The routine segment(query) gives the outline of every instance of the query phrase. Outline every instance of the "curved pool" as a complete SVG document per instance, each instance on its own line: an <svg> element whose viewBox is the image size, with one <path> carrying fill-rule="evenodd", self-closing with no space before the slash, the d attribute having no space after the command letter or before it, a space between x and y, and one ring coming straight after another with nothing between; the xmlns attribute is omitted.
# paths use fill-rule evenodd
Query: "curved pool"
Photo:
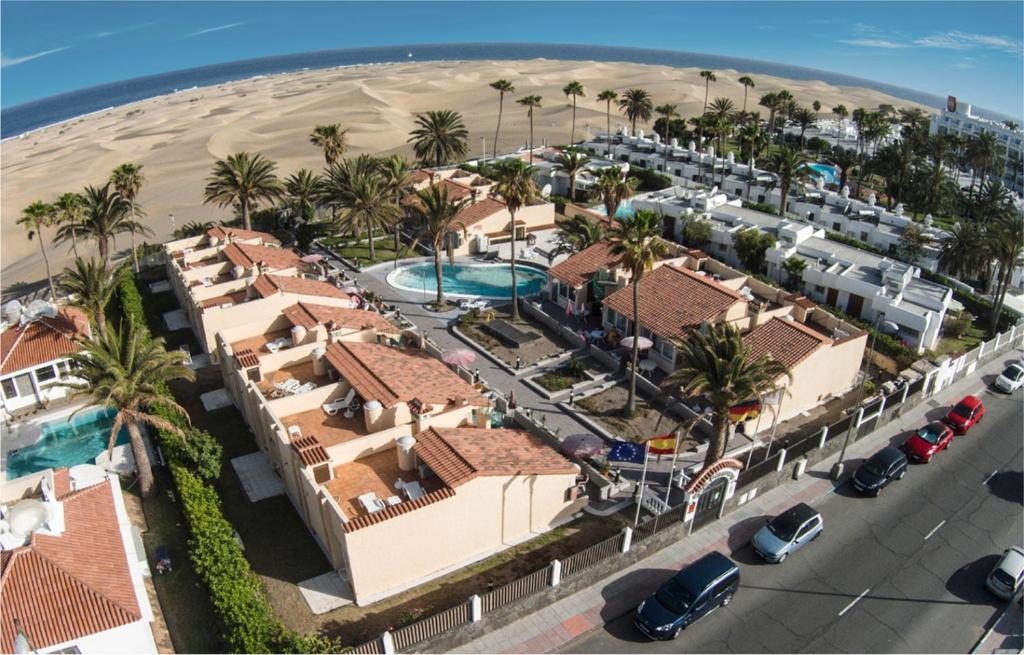
<svg viewBox="0 0 1024 655"><path fill-rule="evenodd" d="M821 176L827 184L837 184L839 180L839 169L830 165L818 163L810 163L804 165L812 171L811 176Z"/></svg>
<svg viewBox="0 0 1024 655"><path fill-rule="evenodd" d="M453 297L477 297L489 299L511 299L511 267L507 264L452 264L444 263L442 271L442 284L445 295ZM436 277L433 262L429 262L400 268L387 275L387 282L394 287L432 297L436 295ZM518 295L523 296L540 293L547 285L547 273L532 267L516 265Z"/></svg>

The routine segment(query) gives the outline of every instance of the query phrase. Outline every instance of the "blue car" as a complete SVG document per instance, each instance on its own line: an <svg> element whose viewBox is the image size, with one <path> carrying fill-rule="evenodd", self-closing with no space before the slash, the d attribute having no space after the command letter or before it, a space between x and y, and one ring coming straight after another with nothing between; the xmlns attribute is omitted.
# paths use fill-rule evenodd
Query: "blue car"
<svg viewBox="0 0 1024 655"><path fill-rule="evenodd" d="M717 552L712 552L689 565L663 584L654 595L641 603L635 612L635 625L647 637L657 640L675 639L682 629L718 608L729 604L739 585L740 575L738 567L727 557Z"/></svg>
<svg viewBox="0 0 1024 655"><path fill-rule="evenodd" d="M754 535L752 543L755 552L769 563L781 563L790 554L817 538L823 530L823 522L821 514L805 503L800 503L771 520Z"/></svg>

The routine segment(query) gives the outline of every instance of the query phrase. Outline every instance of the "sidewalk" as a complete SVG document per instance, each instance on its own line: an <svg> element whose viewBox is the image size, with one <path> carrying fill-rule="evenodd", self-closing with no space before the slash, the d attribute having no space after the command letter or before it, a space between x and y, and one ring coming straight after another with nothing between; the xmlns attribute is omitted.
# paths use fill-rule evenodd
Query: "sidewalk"
<svg viewBox="0 0 1024 655"><path fill-rule="evenodd" d="M521 618L453 651L459 653L540 653L560 648L577 636L612 620L633 608L648 595L650 588L698 557L715 550L729 552L747 543L756 529L763 525L762 517L774 515L799 502L811 502L835 489L828 473L836 457L830 457L808 469L800 479L780 486L743 505L735 511L686 538L589 587ZM1018 351L1010 351L969 376L946 388L873 434L850 445L847 451L847 461L866 458L894 436L921 424L926 413L940 406L951 404L966 394L978 392L983 386L982 375L1000 373L1007 359L1015 358Z"/></svg>
<svg viewBox="0 0 1024 655"><path fill-rule="evenodd" d="M991 628L975 647L972 653L988 655L998 653L1020 653L1024 647L1024 614L1018 597L1008 604L1005 611Z"/></svg>

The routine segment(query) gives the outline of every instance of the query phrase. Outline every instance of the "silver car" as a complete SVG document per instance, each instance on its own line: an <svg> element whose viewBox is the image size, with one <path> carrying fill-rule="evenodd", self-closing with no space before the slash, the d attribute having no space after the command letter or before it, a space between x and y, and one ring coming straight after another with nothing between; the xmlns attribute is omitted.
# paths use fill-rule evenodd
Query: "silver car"
<svg viewBox="0 0 1024 655"><path fill-rule="evenodd" d="M823 519L817 511L805 503L800 503L772 519L753 536L752 544L755 552L769 563L781 563L790 554L817 538L823 530Z"/></svg>
<svg viewBox="0 0 1024 655"><path fill-rule="evenodd" d="M986 585L988 589L1001 598L1009 600L1020 587L1024 578L1024 549L1015 546L1005 550L1002 556L986 579Z"/></svg>

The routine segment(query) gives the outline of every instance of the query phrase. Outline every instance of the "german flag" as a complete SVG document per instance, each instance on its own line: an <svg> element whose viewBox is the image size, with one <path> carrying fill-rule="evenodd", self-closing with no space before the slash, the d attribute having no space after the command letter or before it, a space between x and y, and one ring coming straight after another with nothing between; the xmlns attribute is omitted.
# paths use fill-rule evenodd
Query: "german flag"
<svg viewBox="0 0 1024 655"><path fill-rule="evenodd" d="M753 399L738 404L733 406L729 409L728 417L730 421L739 422L749 420L757 417L761 410L761 404L759 400Z"/></svg>
<svg viewBox="0 0 1024 655"><path fill-rule="evenodd" d="M675 446L676 440L674 434L667 434L665 435L655 436L648 440L648 453L659 455L672 454L675 450Z"/></svg>

